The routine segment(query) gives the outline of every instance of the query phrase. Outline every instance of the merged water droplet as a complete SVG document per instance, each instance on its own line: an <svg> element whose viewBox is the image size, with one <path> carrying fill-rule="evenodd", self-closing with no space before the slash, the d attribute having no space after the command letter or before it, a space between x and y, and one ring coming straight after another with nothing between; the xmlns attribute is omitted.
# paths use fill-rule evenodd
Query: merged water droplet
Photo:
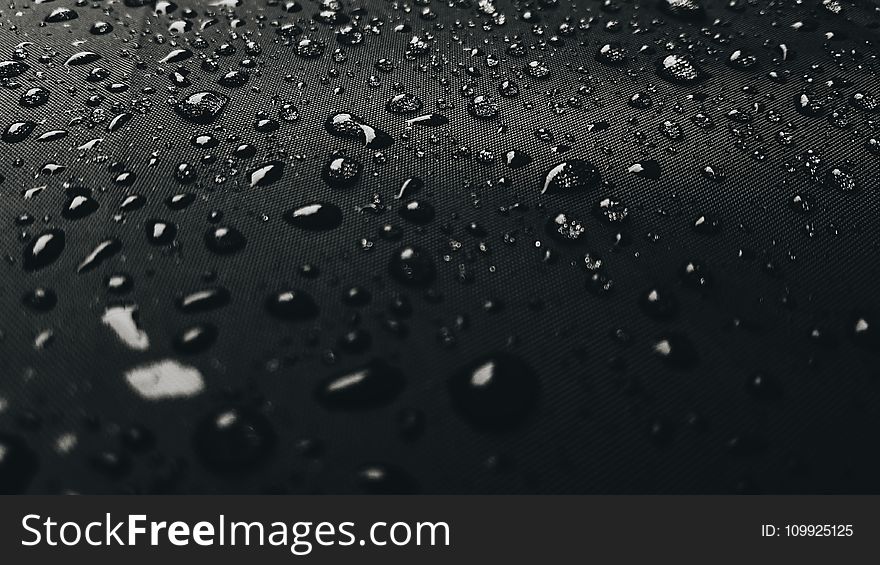
<svg viewBox="0 0 880 565"><path fill-rule="evenodd" d="M582 222L572 217L565 213L561 212L552 216L547 220L545 228L549 236L556 241L560 243L567 244L582 242L586 240L586 228Z"/></svg>
<svg viewBox="0 0 880 565"><path fill-rule="evenodd" d="M824 177L824 184L827 188L846 193L853 192L858 189L858 184L854 175L851 171L843 167L831 167L826 173Z"/></svg>
<svg viewBox="0 0 880 565"><path fill-rule="evenodd" d="M349 112L339 112L331 115L325 122L325 128L330 134L340 138L357 139L366 147L377 149L389 147L393 144L393 138L386 133L365 123L363 119Z"/></svg>

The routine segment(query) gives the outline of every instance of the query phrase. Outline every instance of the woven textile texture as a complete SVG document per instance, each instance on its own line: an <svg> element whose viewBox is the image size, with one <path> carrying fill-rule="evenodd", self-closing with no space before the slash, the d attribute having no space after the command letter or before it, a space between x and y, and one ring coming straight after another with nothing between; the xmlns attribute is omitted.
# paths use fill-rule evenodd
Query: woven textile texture
<svg viewBox="0 0 880 565"><path fill-rule="evenodd" d="M97 493L875 493L880 491L880 300L878 294L880 95L877 42L880 9L874 1L635 0L178 0L8 0L0 9L0 253L0 492Z"/></svg>

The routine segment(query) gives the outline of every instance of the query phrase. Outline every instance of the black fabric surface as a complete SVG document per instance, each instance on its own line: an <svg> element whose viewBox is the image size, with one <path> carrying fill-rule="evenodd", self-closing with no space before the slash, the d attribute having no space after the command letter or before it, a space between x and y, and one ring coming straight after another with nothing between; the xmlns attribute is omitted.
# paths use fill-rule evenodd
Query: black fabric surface
<svg viewBox="0 0 880 565"><path fill-rule="evenodd" d="M878 7L873 1L732 2L534 1L301 2L254 0L164 3L14 0L0 8L0 60L27 64L0 69L0 125L35 122L26 140L0 142L3 265L0 269L0 490L7 492L143 492L710 493L879 492L880 356L877 165L878 92ZM167 359L198 371L205 389L187 398L144 399L125 380L130 371ZM310 232L285 222L284 212L316 200L337 205L343 214L339 228ZM324 123L337 111L352 113L394 139L390 147L365 147L362 138L330 135ZM437 275L421 287L403 283L388 271L397 249L415 244ZM576 159L595 165L603 182L543 193L547 171ZM181 118L173 104L206 90L229 98L215 122L201 126ZM317 313L304 321L279 320L265 306L273 292L295 289L312 297ZM134 306L149 346L132 349L102 319L108 306ZM329 400L316 392L325 380L366 366L377 368L367 390ZM702 70L702 80L683 84L664 80L656 68L670 54L690 56ZM325 163L342 155L362 163L362 175L351 187L333 188L321 177ZM179 296L217 285L228 290L229 303L196 314L180 311ZM33 270L27 248L48 229L63 230L65 243L58 257ZM484 360L495 368L496 399L469 395L466 369ZM219 226L235 227L247 242L223 255L205 241L205 233ZM585 229L575 242L560 242L546 227L561 211ZM77 272L85 256L110 237L120 248L91 271ZM173 243L152 245L146 227L154 218L177 225ZM403 93L417 96L424 106L414 114L390 113L385 104ZM90 195L98 209L79 219L61 213L74 196ZM479 120L468 108L475 96L492 96L499 115ZM252 172L270 162L284 163L280 179L251 186ZM594 208L609 197L628 213L619 223L606 223ZM602 63L595 53L611 42L629 52L617 67ZM411 198L435 208L433 220L398 213ZM21 96L36 86L50 91L45 105L22 107ZM217 80L235 68L250 74L243 86L225 87ZM202 328L204 344L174 345L193 326ZM447 117L445 125L406 124L430 112ZM656 179L630 171L633 163L659 164ZM512 149L532 157L523 168L505 164ZM132 288L113 292L106 280L125 273ZM216 137L217 147L195 147L189 140L204 133ZM76 19L44 23L51 12L74 9ZM361 44L342 44L353 32L338 30L353 23L362 31ZM498 89L506 79L518 83L519 95L505 98ZM315 59L297 55L310 50L303 37L326 46ZM183 193L194 199L177 211L165 201ZM698 262L708 280L682 273L688 262ZM406 178L422 179L403 199L395 199ZM365 302L342 298L353 286L369 292ZM680 125L681 138L660 131L667 119ZM186 60L161 62L178 48L192 51ZM677 364L656 354L670 339ZM139 210L121 206L134 193L145 199ZM720 225L714 233L695 226L701 216ZM183 184L179 164L187 163L197 178ZM103 36L89 32L97 20L113 25ZM276 131L257 131L260 118L276 120ZM799 113L802 92L819 109ZM255 146L253 157L234 155L244 142ZM412 311L390 305L402 295ZM230 432L215 429L225 413ZM175 70L192 84L174 85ZM86 80L100 66L107 78ZM25 297L43 288L36 305ZM644 303L655 288L661 300Z"/></svg>

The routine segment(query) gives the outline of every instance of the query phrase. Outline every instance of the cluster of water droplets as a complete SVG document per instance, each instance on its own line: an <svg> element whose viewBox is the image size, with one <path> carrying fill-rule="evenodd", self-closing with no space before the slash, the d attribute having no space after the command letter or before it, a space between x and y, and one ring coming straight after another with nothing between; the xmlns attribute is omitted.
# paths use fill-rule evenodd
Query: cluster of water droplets
<svg viewBox="0 0 880 565"><path fill-rule="evenodd" d="M776 221L798 223L813 238L817 211L876 189L875 164L842 157L819 141L825 129L845 131L866 154L880 157L876 56L870 45L847 42L839 3L823 1L817 18L779 9L780 39L745 40L726 25L740 13L762 9L738 0L709 9L697 0L660 0L658 17L648 21L622 2L416 2L409 6L339 0L181 3L124 0L101 12L87 2L35 2L40 21L29 40L8 10L1 15L7 47L0 53L0 84L9 100L0 137L0 186L19 238L7 261L29 286L20 301L34 320L33 348L50 356L65 320L51 317L61 302L102 305L92 322L109 347L125 350L132 361L121 380L144 401L171 403L212 391L208 359L222 360L240 330L234 316L254 317L292 333L318 327L335 333L320 355L326 377L308 379L314 404L339 417L396 406L400 441L415 442L425 433L425 415L418 406L398 406L421 378L373 335L380 330L397 340L399 350L427 342L437 356L456 348L476 318L494 319L507 302L485 289L508 290L516 308L536 312L555 300L551 286L540 299L523 300L523 281L533 271L586 300L607 300L625 312L634 307L653 334L639 337L654 370L694 371L707 356L680 322L697 297L712 297L737 271L694 254L665 274L666 285L614 275L680 227L704 242L749 222L725 212L724 202L747 176L690 154L686 143L709 144L762 168L768 155L782 153L786 183L756 189L780 211ZM486 352L469 351L433 386L464 425L479 434L510 434L553 412L541 409L560 374L552 362L516 347L522 328L500 326ZM200 414L190 437L197 462L218 475L238 476L263 467L282 449L274 403L232 396ZM158 257L215 268L199 288L180 289L173 305L133 298L135 286L151 283L141 263ZM39 456L21 433L0 432L0 490L24 491L39 468ZM90 456L94 470L117 479L131 476L134 456L156 448L152 431L138 426L118 429L119 446ZM351 471L351 480L366 492L410 492L419 483L393 463L367 463ZM367 255L370 273L329 305L323 286L340 282L300 256L360 264ZM867 305L858 304L840 332L861 351L878 348L880 318ZM655 196L670 178L713 193L706 208L691 212L678 193ZM464 291L478 298L479 306L438 322L435 305ZM236 284L250 256L293 276L284 284L263 273ZM753 396L778 397L783 387L765 375L748 375L746 388ZM94 286L89 296L70 295L64 277L88 278ZM738 74L749 77L741 92L725 92L713 80ZM176 328L144 330L143 319L161 319L170 306ZM800 61L798 45L822 41L822 59ZM592 326L626 347L630 339L625 328ZM730 262L752 260L755 251L744 247L729 251ZM301 446L305 457L321 457L320 441L310 439ZM565 327L569 304L554 304L555 319ZM765 276L778 277L776 261L759 261ZM830 330L814 328L802 340L825 340ZM656 227L655 215L677 222L677 229ZM347 313L343 328L328 322L341 308ZM668 428L656 423L649 435L668 438ZM60 336L72 349L77 336ZM392 292L387 305L373 298Z"/></svg>

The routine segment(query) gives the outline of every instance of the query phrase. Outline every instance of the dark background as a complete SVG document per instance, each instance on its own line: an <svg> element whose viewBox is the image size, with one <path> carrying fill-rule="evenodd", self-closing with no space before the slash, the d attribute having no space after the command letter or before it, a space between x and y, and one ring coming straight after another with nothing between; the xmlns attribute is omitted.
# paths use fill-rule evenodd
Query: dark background
<svg viewBox="0 0 880 565"><path fill-rule="evenodd" d="M852 93L877 91L877 6L871 2L706 2L701 18L671 17L652 2L495 2L496 22L473 2L343 2L341 11L367 30L362 45L338 45L333 27L311 21L321 7L309 0L291 14L282 3L242 0L238 6L183 1L168 15L120 2L14 2L0 9L0 60L12 60L18 45L29 71L1 81L0 112L5 122L41 122L25 142L0 144L3 263L0 267L0 430L7 454L0 461L6 490L36 492L274 492L583 493L878 492L878 345L878 158L864 148L877 129L876 115L850 104ZM530 366L540 382L540 401L516 429L482 432L453 410L446 380L479 357L510 351ZM388 406L352 413L327 411L312 394L322 378L357 368L376 357L400 368L407 386ZM196 425L227 406L262 414L270 431L254 428L220 449L239 454L256 445L246 472L211 472L197 453ZM123 374L135 366L170 358L200 370L207 390L196 398L147 402L130 390ZM428 290L407 288L386 274L393 251L405 243L423 247L436 265L437 279ZM540 195L545 171L568 159L585 159L601 169L604 185L568 194ZM332 137L322 125L333 111L351 111L396 139L379 157L356 140ZM333 202L345 212L341 228L312 234L285 224L282 212L314 200ZM262 306L269 293L290 286L313 296L321 314L302 324L277 321ZM134 303L151 346L143 352L130 351L100 320L106 306ZM181 120L169 104L203 89L231 98L219 120L203 127ZM33 273L22 269L22 253L30 239L49 227L64 229L67 246L56 261ZM450 121L444 127L411 127L384 106L398 92L412 93ZM396 195L402 181L417 175L426 185L414 197L436 207L436 219L420 227L399 217ZM669 53L689 53L709 76L699 84L670 84L657 76L654 65ZM362 179L349 190L333 190L319 177L323 164L338 150L363 163ZM229 289L230 304L204 314L184 314L175 307L177 296L213 284ZM691 342L698 361L688 370L672 368L651 353L654 342L672 332ZM212 211L247 237L245 249L222 257L205 247ZM101 208L82 220L64 219L65 182L87 187ZM586 234L571 246L548 238L544 224L560 210L584 222ZM176 335L194 324L213 324L217 341L196 354L184 354L172 347ZM274 28L297 22L304 36L327 43L320 59L302 59ZM78 274L77 266L99 241L117 237L123 248L94 271ZM656 320L638 302L653 287L675 297L677 309L668 319ZM284 176L269 186L249 187L248 171L271 159L285 162ZM624 224L605 226L591 211L606 196L620 200L629 210ZM598 294L588 290L584 254L601 257L612 291ZM179 227L173 246L148 244L144 224L158 217ZM479 121L466 111L470 95L495 96L501 112L495 120ZM714 281L710 288L688 289L681 276L683 263L702 261ZM619 42L632 54L622 67L604 66L593 55L608 42ZM37 287L54 290L58 304L44 313L23 304L22 297ZM219 75L253 59L249 82L240 88L217 86ZM370 333L369 349L353 354L336 342L355 327ZM852 172L858 189L843 193L823 180L835 166ZM52 92L47 105L24 109L18 97L36 85ZM798 114L794 100L804 90L824 105L817 118ZM749 49L759 63L747 72L724 64L735 49ZM663 170L656 181L630 174L630 164L655 159ZM109 293L104 279L119 271L128 274L134 287L124 295ZM401 410L423 416L425 429L402 438ZM354 285L370 290L369 305L349 307L341 296ZM505 167L504 153L512 149L527 152L534 162L519 170ZM697 234L692 225L704 213L721 221L718 235ZM430 43L429 54L407 59L406 47L413 35ZM181 46L195 52L191 59L168 66L157 61ZM85 49L102 57L84 66L64 66L67 57ZM182 186L172 174L183 161L195 168L197 181ZM164 200L180 192L196 195L185 210L170 211ZM684 139L671 141L657 130L665 119L680 123ZM413 313L403 317L387 307L397 293L409 297ZM190 137L209 131L221 142L211 150L192 147ZM59 7L74 8L79 18L59 23L41 23ZM728 111L762 104L748 124L730 120ZM799 215L788 203L798 193L813 198L812 212ZM531 60L545 63L552 73L541 81L522 71ZM121 201L135 192L147 199L143 209L121 213ZM505 78L519 82L520 95L503 99L496 89ZM274 133L255 131L258 111L280 122ZM173 88L168 73L186 67L192 87ZM650 92L652 107L640 110L627 103L635 93ZM109 120L126 111L133 116L124 128L108 134ZM283 103L299 108L297 122L277 119ZM109 77L93 84L84 78L96 65L109 70ZM250 160L231 156L244 141L258 148ZM705 131L691 121L700 112L711 116L716 127ZM61 140L40 143L38 136L55 128L68 131ZM405 338L384 330L390 318L407 326ZM360 214L378 193L387 211ZM386 480L363 480L363 466L383 470ZM399 242L381 237L385 223L403 231ZM88 32L96 19L112 23L106 36ZM130 187L112 181L124 169L137 174ZM707 164L725 173L720 183L700 174ZM69 453L55 448L61 436L77 438ZM871 328L859 339L851 335L860 318ZM389 74L373 68L382 57L395 63ZM179 19L192 22L185 34L168 30ZM522 58L506 53L514 41L527 47ZM49 345L36 348L34 339L49 329ZM53 176L44 173L47 162L67 167ZM485 236L468 232L470 221L484 225ZM223 43L236 47L233 55L214 54ZM536 128L552 131L554 141L539 140ZM259 55L246 54L247 40L262 47ZM302 275L306 263L318 267L318 277ZM106 98L94 108L85 103L94 93ZM493 163L477 159L483 149L495 154ZM104 138L90 150L76 149L94 138ZM44 185L45 189L28 199L23 191ZM131 450L132 425L142 441ZM217 72L202 68L216 57Z"/></svg>

